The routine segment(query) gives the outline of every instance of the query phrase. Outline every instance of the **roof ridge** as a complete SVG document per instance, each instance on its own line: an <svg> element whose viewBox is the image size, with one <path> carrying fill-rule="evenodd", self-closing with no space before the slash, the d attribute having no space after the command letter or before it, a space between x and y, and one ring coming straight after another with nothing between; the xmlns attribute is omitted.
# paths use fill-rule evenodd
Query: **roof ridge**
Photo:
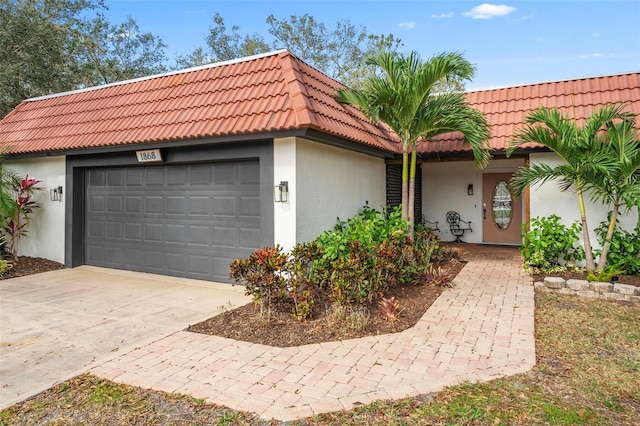
<svg viewBox="0 0 640 426"><path fill-rule="evenodd" d="M65 96L75 94L87 92L144 81L197 71L240 63L247 62L266 57L279 55L285 53L290 53L285 48L273 51L222 61L176 70L166 72L132 79L118 81L110 83L62 92L25 99L23 102L30 102Z"/></svg>
<svg viewBox="0 0 640 426"><path fill-rule="evenodd" d="M606 78L619 77L640 74L640 70L636 70L634 71L629 71L613 74L608 74L589 76L574 78L569 78L558 80L548 80L529 83L525 83L481 89L475 89L466 91L466 93L489 92L493 91L520 88L550 84L556 84L574 82Z"/></svg>
<svg viewBox="0 0 640 426"><path fill-rule="evenodd" d="M298 125L317 125L317 119L309 101L309 95L305 85L302 84L297 74L302 74L299 64L303 62L288 50L280 53L282 59L283 69L282 73L284 78L285 85L287 86L289 95L291 99L294 114Z"/></svg>

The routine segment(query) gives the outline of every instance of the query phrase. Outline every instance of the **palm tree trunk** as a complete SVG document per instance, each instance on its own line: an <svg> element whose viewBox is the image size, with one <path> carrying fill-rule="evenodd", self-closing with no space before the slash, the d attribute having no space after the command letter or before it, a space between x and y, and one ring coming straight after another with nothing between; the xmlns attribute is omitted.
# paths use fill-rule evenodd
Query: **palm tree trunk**
<svg viewBox="0 0 640 426"><path fill-rule="evenodd" d="M409 190L408 181L408 172L409 160L408 153L405 149L403 153L402 174L402 204L401 208L403 220L408 220L408 194Z"/></svg>
<svg viewBox="0 0 640 426"><path fill-rule="evenodd" d="M587 272L595 272L595 263L593 258L592 249L590 241L589 232L587 221L586 212L583 195L582 188L578 187L577 191L579 204L580 214L583 232L583 237L585 254L586 268Z"/></svg>
<svg viewBox="0 0 640 426"><path fill-rule="evenodd" d="M597 270L603 270L606 266L606 261L611 242L612 237L614 232L617 220L618 208L618 203L614 203L611 219L608 227L606 236L603 245L602 250L599 261L597 266Z"/></svg>
<svg viewBox="0 0 640 426"><path fill-rule="evenodd" d="M416 166L417 156L415 148L411 154L409 177L408 209L409 233L410 236L413 236L414 225L415 219L415 186L416 170Z"/></svg>

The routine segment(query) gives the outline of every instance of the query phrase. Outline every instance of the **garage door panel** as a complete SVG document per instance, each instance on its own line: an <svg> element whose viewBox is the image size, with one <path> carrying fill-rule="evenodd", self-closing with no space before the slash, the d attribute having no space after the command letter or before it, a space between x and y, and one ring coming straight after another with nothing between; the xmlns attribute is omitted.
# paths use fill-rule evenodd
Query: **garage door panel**
<svg viewBox="0 0 640 426"><path fill-rule="evenodd" d="M239 242L238 246L244 248L251 249L260 246L260 241L261 233L259 228L240 228L238 234L239 238Z"/></svg>
<svg viewBox="0 0 640 426"><path fill-rule="evenodd" d="M163 196L145 196L145 213L150 214L163 214Z"/></svg>
<svg viewBox="0 0 640 426"><path fill-rule="evenodd" d="M143 195L132 195L125 197L125 212L128 213L139 214L143 213Z"/></svg>
<svg viewBox="0 0 640 426"><path fill-rule="evenodd" d="M126 170L126 186L131 187L141 187L143 184L144 174L142 169L130 168Z"/></svg>
<svg viewBox="0 0 640 426"><path fill-rule="evenodd" d="M142 241L142 233L143 223L135 223L129 222L124 224L124 240L133 241Z"/></svg>
<svg viewBox="0 0 640 426"><path fill-rule="evenodd" d="M194 195L189 197L189 215L199 215L208 216L210 211L210 197L202 195Z"/></svg>
<svg viewBox="0 0 640 426"><path fill-rule="evenodd" d="M93 195L88 198L87 207L89 212L94 213L101 213L105 211L105 200L104 196L97 195Z"/></svg>
<svg viewBox="0 0 640 426"><path fill-rule="evenodd" d="M260 214L260 198L258 197L241 196L239 200L239 204L240 208L239 215L244 216L258 217Z"/></svg>
<svg viewBox="0 0 640 426"><path fill-rule="evenodd" d="M258 161L248 161L187 165L161 165L87 170L85 225L85 264L221 281L228 281L228 265L238 257L247 258L255 248L259 248L262 235L260 228L260 170Z"/></svg>
<svg viewBox="0 0 640 426"><path fill-rule="evenodd" d="M162 224L154 223L145 223L144 228L144 242L157 242L161 243L164 242L164 230Z"/></svg>
<svg viewBox="0 0 640 426"><path fill-rule="evenodd" d="M192 275L202 277L207 277L211 276L211 258L208 254L188 253L188 272Z"/></svg>
<svg viewBox="0 0 640 426"><path fill-rule="evenodd" d="M106 199L106 209L107 213L123 213L123 209L124 205L122 196L107 196Z"/></svg>
<svg viewBox="0 0 640 426"><path fill-rule="evenodd" d="M87 235L90 237L104 238L105 234L104 230L105 228L105 221L96 221L92 220L87 222Z"/></svg>
<svg viewBox="0 0 640 426"><path fill-rule="evenodd" d="M187 263L186 261L188 256L184 253L180 253L170 252L172 253L167 253L165 258L167 271L178 274L184 274L187 272L186 267Z"/></svg>
<svg viewBox="0 0 640 426"><path fill-rule="evenodd" d="M237 166L232 163L222 163L214 165L213 181L214 185L218 186L235 185L237 181L236 174L236 170Z"/></svg>
<svg viewBox="0 0 640 426"><path fill-rule="evenodd" d="M111 187L123 186L124 180L124 169L109 169L107 172L107 185Z"/></svg>
<svg viewBox="0 0 640 426"><path fill-rule="evenodd" d="M222 195L213 197L212 210L213 215L220 216L236 216L236 196Z"/></svg>
<svg viewBox="0 0 640 426"><path fill-rule="evenodd" d="M106 222L106 233L105 237L107 238L116 239L123 239L123 224L119 222L108 222L110 221Z"/></svg>
<svg viewBox="0 0 640 426"><path fill-rule="evenodd" d="M260 181L260 176L259 169L248 165L241 165L239 168L239 185L259 185Z"/></svg>
<svg viewBox="0 0 640 426"><path fill-rule="evenodd" d="M197 225L188 225L188 241L189 245L193 245L208 246L211 240L210 235L209 226Z"/></svg>
<svg viewBox="0 0 640 426"><path fill-rule="evenodd" d="M188 213L187 206L187 199L183 196L166 196L166 213L170 215L185 215Z"/></svg>
<svg viewBox="0 0 640 426"><path fill-rule="evenodd" d="M210 165L192 165L190 168L190 177L189 181L191 186L204 185L210 185L212 182L212 171Z"/></svg>
<svg viewBox="0 0 640 426"><path fill-rule="evenodd" d="M213 226L213 244L226 247L238 247L238 234L237 229L234 225L233 227L227 226Z"/></svg>
<svg viewBox="0 0 640 426"><path fill-rule="evenodd" d="M165 230L166 228L166 242L174 244L178 243L179 244L186 244L186 225L182 224L181 225L177 224L167 224Z"/></svg>

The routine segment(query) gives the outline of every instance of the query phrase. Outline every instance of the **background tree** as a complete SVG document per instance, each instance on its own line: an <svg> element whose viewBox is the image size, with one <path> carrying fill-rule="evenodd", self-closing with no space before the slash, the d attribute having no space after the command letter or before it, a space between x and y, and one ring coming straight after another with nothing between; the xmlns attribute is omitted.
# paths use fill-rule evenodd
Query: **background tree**
<svg viewBox="0 0 640 426"><path fill-rule="evenodd" d="M525 126L517 130L507 151L508 157L521 145L527 143L539 143L556 153L563 162L555 168L547 164L537 163L518 169L511 182L514 192L519 195L523 193L525 188L538 183L542 184L550 180L558 180L561 190L565 191L572 187L576 190L582 227L587 272L594 272L596 267L593 257L584 199L585 192L597 185L603 187L602 178L616 167L616 162L603 141L600 133L609 122L621 118L619 109L606 106L591 114L582 126L568 116L561 114L557 108L540 107L527 117Z"/></svg>
<svg viewBox="0 0 640 426"><path fill-rule="evenodd" d="M5 0L0 3L0 91L0 119L24 99L130 78L138 77L161 71L165 46L159 38L141 32L132 17L121 25L112 25L98 12L105 7L101 0Z"/></svg>
<svg viewBox="0 0 640 426"><path fill-rule="evenodd" d="M177 68L183 68L202 65L210 63L228 60L263 53L270 51L269 45L264 41L263 37L257 34L249 35L240 35L240 26L234 25L228 30L223 18L218 12L213 16L213 25L209 29L209 34L206 39L207 48L198 47L188 54L179 56L176 62Z"/></svg>
<svg viewBox="0 0 640 426"><path fill-rule="evenodd" d="M365 77L374 72L375 67L364 67L363 58L376 54L384 50L398 50L402 45L401 40L391 35L378 35L368 34L365 28L356 26L346 19L338 21L330 30L323 22L318 21L309 14L300 15L291 15L285 18L280 18L270 15L266 18L267 30L272 39L269 43L258 33L243 35L239 26L235 25L228 29L222 16L217 12L213 18L213 24L206 39L206 47L198 47L186 54L179 56L176 62L176 68L185 68L267 52L276 49L287 49L312 66L347 85L356 85Z"/></svg>
<svg viewBox="0 0 640 426"><path fill-rule="evenodd" d="M159 38L150 33L142 33L136 21L130 17L124 22L118 25L111 25L103 15L99 15L96 19L82 24L86 29L81 35L79 59L84 70L77 77L85 76L81 84L85 86L92 86L146 76L164 72L168 69L163 65L166 60L165 54L166 44Z"/></svg>
<svg viewBox="0 0 640 426"><path fill-rule="evenodd" d="M477 166L482 167L486 165L490 157L488 149L489 125L480 112L468 106L463 93L455 91L445 93L434 90L442 80L470 80L474 74L474 67L459 53L440 53L423 62L416 51L406 56L392 52L384 52L367 60L368 64L377 66L383 73L364 80L360 88L344 89L338 91L336 96L339 101L357 106L374 122L384 122L398 135L402 143L403 157L402 184L402 217L409 222L411 231L414 220L415 179L418 141L428 142L437 135L458 131L463 134L465 144L471 146Z"/></svg>

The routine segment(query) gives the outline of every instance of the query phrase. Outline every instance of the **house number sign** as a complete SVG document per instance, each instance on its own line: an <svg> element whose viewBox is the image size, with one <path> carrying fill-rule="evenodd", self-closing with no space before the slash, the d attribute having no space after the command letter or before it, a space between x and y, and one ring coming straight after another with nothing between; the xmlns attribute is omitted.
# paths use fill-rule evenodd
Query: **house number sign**
<svg viewBox="0 0 640 426"><path fill-rule="evenodd" d="M154 149L151 150L136 151L137 160L141 163L146 162L161 162L162 158L161 153L159 149Z"/></svg>

